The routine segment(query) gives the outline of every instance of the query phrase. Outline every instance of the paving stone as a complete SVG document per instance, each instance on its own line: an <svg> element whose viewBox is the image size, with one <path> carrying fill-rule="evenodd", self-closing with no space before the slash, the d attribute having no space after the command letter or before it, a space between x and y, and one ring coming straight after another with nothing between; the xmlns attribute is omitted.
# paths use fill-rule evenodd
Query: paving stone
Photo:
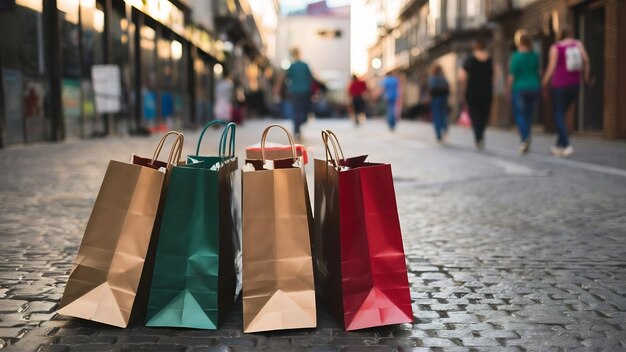
<svg viewBox="0 0 626 352"><path fill-rule="evenodd" d="M62 344L71 345L96 344L111 344L116 343L117 337L111 336L88 336L79 335L75 336L69 336L61 337L60 341Z"/></svg>
<svg viewBox="0 0 626 352"><path fill-rule="evenodd" d="M6 299L2 299L1 301L0 299L0 313L4 314L9 313L13 313L17 312L21 310L22 311L27 307L29 303L27 301L23 300Z"/></svg>
<svg viewBox="0 0 626 352"><path fill-rule="evenodd" d="M106 344L83 344L79 345L69 345L69 352L120 352L119 346L110 345ZM143 347L140 347L133 351L141 351ZM155 351L159 350L159 347L155 347ZM164 352L166 350L160 350ZM142 351L146 351L145 349ZM173 351L175 350L170 350Z"/></svg>
<svg viewBox="0 0 626 352"><path fill-rule="evenodd" d="M186 351L188 352L230 352L229 348L225 346L203 346L199 347L191 347L191 348Z"/></svg>
<svg viewBox="0 0 626 352"><path fill-rule="evenodd" d="M391 348L386 346L348 346L343 348L342 347L342 352L392 352L395 350Z"/></svg>

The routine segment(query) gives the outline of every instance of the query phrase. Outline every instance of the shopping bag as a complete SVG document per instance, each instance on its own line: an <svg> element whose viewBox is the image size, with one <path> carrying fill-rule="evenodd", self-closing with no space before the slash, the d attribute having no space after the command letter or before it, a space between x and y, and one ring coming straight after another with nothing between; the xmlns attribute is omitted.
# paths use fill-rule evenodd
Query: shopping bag
<svg viewBox="0 0 626 352"><path fill-rule="evenodd" d="M237 168L237 159L234 155L235 124L231 123L223 130L218 156L199 156L200 143L207 129L214 124L228 124L216 119L205 126L198 141L196 155L188 157L185 165L173 166L163 212L146 317L146 326L159 326L215 329L231 308L236 297L236 282L235 261L240 248L231 210L231 195L233 187L233 175ZM229 133L231 144L226 156L226 140Z"/></svg>
<svg viewBox="0 0 626 352"><path fill-rule="evenodd" d="M315 192L314 197L315 207L314 236L317 276L321 289L321 294L331 312L346 330L352 330L392 324L412 322L412 312L406 266L390 164L366 162L367 155L346 159L333 132L326 130L322 134L326 148L326 160L315 159Z"/></svg>
<svg viewBox="0 0 626 352"><path fill-rule="evenodd" d="M293 138L285 128L274 124L264 130L261 140L262 160L247 160L242 172L243 242L243 315L244 333L299 328L312 328L316 326L316 308L309 225L312 220L307 203L308 195L301 158L297 158ZM272 127L279 127L287 133L291 148L291 158L284 160L266 160L265 147L267 134Z"/></svg>
<svg viewBox="0 0 626 352"><path fill-rule="evenodd" d="M467 107L462 107L457 123L459 126L466 127L471 127L472 124L471 120Z"/></svg>
<svg viewBox="0 0 626 352"><path fill-rule="evenodd" d="M125 328L131 321L144 316L147 300L147 289L150 285L155 241L163 196L172 166L178 162L183 149L183 137L180 133L172 131L165 134L159 143L152 158L144 158L133 155L131 163L110 161L86 228L76 259L59 306L58 313ZM156 160L168 136L175 136L177 141L173 144L167 163Z"/></svg>

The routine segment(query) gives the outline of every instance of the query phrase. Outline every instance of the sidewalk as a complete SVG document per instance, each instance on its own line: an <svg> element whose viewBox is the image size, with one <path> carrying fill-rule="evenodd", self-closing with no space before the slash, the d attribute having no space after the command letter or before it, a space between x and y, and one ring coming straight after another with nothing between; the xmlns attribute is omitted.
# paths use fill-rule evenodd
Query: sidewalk
<svg viewBox="0 0 626 352"><path fill-rule="evenodd" d="M581 136L574 134L569 137L575 150L574 154L565 159L573 161L626 170L626 141L618 140L608 140L597 137ZM520 142L518 133L516 128L506 129L490 127L486 132L485 142L487 151L497 152L512 156L516 154ZM556 134L545 133L538 131L533 131L531 148L528 157L545 156L553 158L550 149L556 142ZM473 147L473 135L471 129L453 125L447 141L450 145L462 147ZM423 125L430 125L430 123L418 122Z"/></svg>

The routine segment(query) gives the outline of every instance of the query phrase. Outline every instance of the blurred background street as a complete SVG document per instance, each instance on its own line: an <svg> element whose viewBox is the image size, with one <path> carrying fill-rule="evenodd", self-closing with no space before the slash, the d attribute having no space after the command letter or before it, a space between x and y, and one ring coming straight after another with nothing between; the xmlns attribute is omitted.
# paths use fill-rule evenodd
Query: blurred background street
<svg viewBox="0 0 626 352"><path fill-rule="evenodd" d="M310 121L303 129L303 141L318 158L322 155L320 129L332 128L340 139L346 155L369 154L372 161L391 162L408 264L415 323L346 334L321 305L318 329L242 335L241 329L241 302L218 331L147 328L136 324L125 330L55 315L55 311L109 159L126 160L132 152L150 156L159 137L117 138L0 150L0 165L4 173L0 187L0 231L3 235L0 296L0 338L7 343L16 343L15 350L36 350L39 345L53 343L43 351L252 351L299 351L309 348L316 351L415 351L443 348L453 350L533 351L566 349L595 350L621 350L625 348L626 310L626 235L625 143L582 140L575 160L558 159L541 152L520 156L511 151L513 134L509 132L487 131L493 136L485 152L475 152L469 128L453 128L450 137L456 141L443 147L433 141L429 124L403 121L395 133L388 132L383 121L368 121L357 129L344 119ZM260 120L248 123L237 130L237 154L244 155L244 147L258 142L263 127L274 121ZM218 130L210 130L202 149L208 154L216 152ZM185 153L192 153L199 133L187 132ZM271 133L270 140L284 143L284 135ZM313 169L309 164L306 169L311 181ZM537 138L549 145L550 136Z"/></svg>
<svg viewBox="0 0 626 352"><path fill-rule="evenodd" d="M626 350L626 100L621 95L626 85L626 47L626 1L611 0L0 0L0 275L0 347L20 351L372 351L463 351ZM237 153L242 162L245 147L259 142L262 129L271 123L282 123L317 157L322 156L321 129L335 130L347 155L370 154L370 160L392 164L411 287L415 323L345 333L320 304L318 329L243 335L240 303L220 331L155 329L137 325L121 330L55 314L109 159L127 161L132 153L149 157L163 132L173 129L185 132L187 155L194 150L201 126L216 118L237 122ZM215 153L218 131L210 130L204 149ZM313 167L306 165L312 194ZM485 101L477 110L476 95ZM278 134L270 139L286 143Z"/></svg>

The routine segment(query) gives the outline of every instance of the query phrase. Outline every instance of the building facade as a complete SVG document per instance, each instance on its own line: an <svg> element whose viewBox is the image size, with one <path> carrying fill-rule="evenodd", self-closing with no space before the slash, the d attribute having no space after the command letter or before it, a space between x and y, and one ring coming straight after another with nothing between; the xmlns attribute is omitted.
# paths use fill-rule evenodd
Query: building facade
<svg viewBox="0 0 626 352"><path fill-rule="evenodd" d="M505 84L510 57L514 50L514 36L518 29L525 29L532 37L534 50L541 56L542 67L546 66L550 45L556 40L556 35L563 26L570 26L586 46L590 56L593 85L582 87L577 104L568 115L568 126L572 131L611 138L626 138L626 102L618 97L626 81L626 68L618 63L626 60L626 18L626 1L614 0L406 0L400 1L382 0L368 0L368 5L377 13L379 32L378 40L369 48L369 57L372 64L369 70L370 84L375 85L380 76L391 70L396 70L405 76L403 107L407 110L418 103L424 86L422 82L432 64L439 63L451 85L450 105L452 109L451 120L456 119L460 100L457 78L459 69L469 53L471 40L480 37L486 39L494 59L496 78L490 125L508 128L515 126ZM554 131L551 102L548 96L542 100L536 112L535 121L537 126L548 132Z"/></svg>
<svg viewBox="0 0 626 352"><path fill-rule="evenodd" d="M505 70L514 48L513 37L518 28L526 30L533 39L534 50L539 53L544 67L546 66L549 48L556 39L556 35L563 26L568 26L573 29L577 36L585 45L590 57L592 85L583 85L576 106L568 113L568 126L572 131L612 138L626 138L626 110L618 95L624 89L625 71L618 62L625 60L626 26L619 24L626 19L626 3L622 1L544 0L511 0L507 1L487 0L488 18L495 25L494 36L494 59ZM500 126L511 126L513 122L511 110L504 96L500 94L495 100L493 124ZM554 131L550 97L545 97L536 113L535 123L547 131Z"/></svg>
<svg viewBox="0 0 626 352"><path fill-rule="evenodd" d="M283 70L288 67L290 59L289 52L291 48L297 47L300 51L302 59L309 65L315 78L323 83L328 89L328 98L332 103L342 102L347 99L347 87L350 81L350 46L351 42L350 7L346 6L331 8L327 7L325 1L311 4L303 12L284 15L279 18L276 61L281 63Z"/></svg>
<svg viewBox="0 0 626 352"><path fill-rule="evenodd" d="M452 0L412 0L397 2L379 0L375 7L380 8L379 40L370 50L370 60L379 60L383 63L379 69L371 68L370 77L379 77L392 69L404 76L403 105L405 115L418 103L425 87L424 83L430 66L440 64L449 83L451 92L450 103L453 117L458 113L461 97L459 96L458 71L467 56L472 39L479 37L487 39L491 38L491 28L485 19L485 1L473 0L464 1Z"/></svg>
<svg viewBox="0 0 626 352"><path fill-rule="evenodd" d="M245 1L116 0L16 0L0 2L0 82L0 145L81 138L130 133L146 134L156 130L195 127L212 118L212 110L216 65L227 65L225 61L233 58L224 54L224 42L214 30L223 13L218 6L235 6L233 14L245 6ZM253 40L240 45L257 62L263 61L258 34L253 22L246 27L246 37Z"/></svg>

